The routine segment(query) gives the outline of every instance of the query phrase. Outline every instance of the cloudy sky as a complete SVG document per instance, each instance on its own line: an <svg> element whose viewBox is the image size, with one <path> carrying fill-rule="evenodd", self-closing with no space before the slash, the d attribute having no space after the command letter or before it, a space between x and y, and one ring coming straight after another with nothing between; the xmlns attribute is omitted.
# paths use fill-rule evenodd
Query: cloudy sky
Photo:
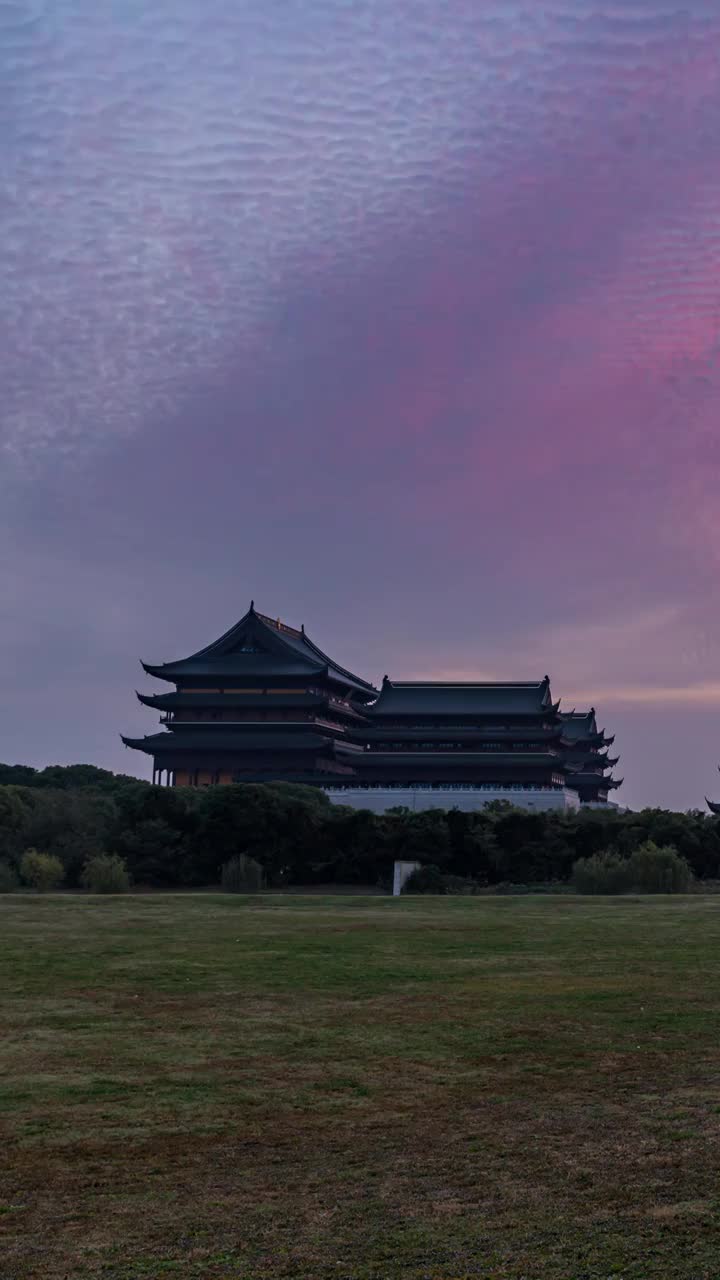
<svg viewBox="0 0 720 1280"><path fill-rule="evenodd" d="M315 641L367 678L539 678L548 671L565 708L595 702L621 753L625 803L693 807L720 790L720 515L720 435L717 357L720 341L720 8L710 0L270 0L8 0L0 6L1 409L0 578L2 672L0 759L36 764L86 760L146 776L145 761L122 748L118 734L154 730L132 690L150 687L137 662L170 660L212 640L255 601L261 610L305 626Z"/></svg>

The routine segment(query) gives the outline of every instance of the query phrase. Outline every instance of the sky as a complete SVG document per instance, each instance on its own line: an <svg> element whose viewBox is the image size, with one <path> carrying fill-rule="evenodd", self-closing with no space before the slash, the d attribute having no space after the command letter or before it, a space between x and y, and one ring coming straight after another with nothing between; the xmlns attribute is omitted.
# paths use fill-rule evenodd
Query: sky
<svg viewBox="0 0 720 1280"><path fill-rule="evenodd" d="M138 664L185 656L226 630L249 605L299 626L339 661L369 679L540 679L547 671L564 710L592 703L620 753L621 803L687 809L720 792L720 426L720 10L715 0L210 0L7 0L0 8L0 386L0 662L0 760L37 765L86 761L148 777L148 761L123 747L118 736L156 730L133 690L153 688Z"/></svg>

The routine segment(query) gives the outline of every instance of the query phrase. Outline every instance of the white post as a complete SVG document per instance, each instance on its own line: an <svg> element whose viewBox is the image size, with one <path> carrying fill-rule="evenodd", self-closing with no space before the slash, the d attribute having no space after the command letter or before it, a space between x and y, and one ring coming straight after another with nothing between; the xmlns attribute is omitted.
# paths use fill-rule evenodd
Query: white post
<svg viewBox="0 0 720 1280"><path fill-rule="evenodd" d="M399 896L406 881L413 872L420 867L420 863L416 861L394 861L393 889L393 896Z"/></svg>

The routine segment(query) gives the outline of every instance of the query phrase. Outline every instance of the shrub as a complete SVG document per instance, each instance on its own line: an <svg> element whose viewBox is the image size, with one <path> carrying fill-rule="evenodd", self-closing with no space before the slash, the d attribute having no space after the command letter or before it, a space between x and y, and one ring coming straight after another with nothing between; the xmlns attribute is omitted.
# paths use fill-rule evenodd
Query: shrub
<svg viewBox="0 0 720 1280"><path fill-rule="evenodd" d="M685 859L681 858L673 846L658 847L653 841L645 841L625 859L610 851L579 860L573 867L573 885L577 892L585 894L616 894L626 892L657 893L686 893L691 891L693 884L692 871Z"/></svg>
<svg viewBox="0 0 720 1280"><path fill-rule="evenodd" d="M238 893L247 893L258 892L263 888L264 880L263 870L259 863L247 854L241 854L232 858L222 866L221 877L222 887L225 892Z"/></svg>
<svg viewBox="0 0 720 1280"><path fill-rule="evenodd" d="M20 865L20 875L25 884L39 892L47 892L59 887L64 878L64 867L59 858L30 848L25 851L22 857Z"/></svg>
<svg viewBox="0 0 720 1280"><path fill-rule="evenodd" d="M8 863L4 861L0 861L0 893L9 893L17 889L19 883L17 875L13 867Z"/></svg>
<svg viewBox="0 0 720 1280"><path fill-rule="evenodd" d="M481 887L479 882L469 877L465 877L451 874L443 874L444 892L449 895L462 895L464 896L475 895L481 892Z"/></svg>
<svg viewBox="0 0 720 1280"><path fill-rule="evenodd" d="M131 880L126 864L122 858L115 854L98 854L87 861L83 869L81 880L82 886L92 893L99 894L125 893L129 891L131 884Z"/></svg>
<svg viewBox="0 0 720 1280"><path fill-rule="evenodd" d="M410 874L404 883L401 892L405 894L447 894L446 878L438 867L432 863L418 868Z"/></svg>
<svg viewBox="0 0 720 1280"><path fill-rule="evenodd" d="M658 847L653 841L648 840L638 847L627 860L626 867L627 882L630 889L647 893L687 893L691 891L693 884L692 870L686 860L680 856L672 845Z"/></svg>
<svg viewBox="0 0 720 1280"><path fill-rule="evenodd" d="M628 888L625 860L611 850L578 860L574 865L572 871L572 883L577 892L583 894L616 894L621 893Z"/></svg>

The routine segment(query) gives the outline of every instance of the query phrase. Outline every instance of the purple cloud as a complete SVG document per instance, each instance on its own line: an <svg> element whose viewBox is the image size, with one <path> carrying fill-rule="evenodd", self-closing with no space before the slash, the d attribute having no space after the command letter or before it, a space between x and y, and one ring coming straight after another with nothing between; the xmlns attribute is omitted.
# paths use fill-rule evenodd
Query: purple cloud
<svg viewBox="0 0 720 1280"><path fill-rule="evenodd" d="M126 2L108 15L82 0L13 7L0 17L0 106L8 120L4 194L4 530L16 550L3 569L5 668L15 671L2 756L33 761L86 758L124 768L138 767L114 735L148 725L132 698L136 656L162 660L209 640L245 609L249 597L308 626L322 644L369 676L457 673L529 677L550 669L557 694L595 698L610 730L618 721L628 803L697 804L714 781L713 707L720 709L716 655L720 618L712 590L718 561L717 300L719 20L713 4L562 2L536 10L517 5L313 1L275 16L261 3L213 0L201 21L189 0L148 9ZM673 748L655 742L660 717Z"/></svg>

